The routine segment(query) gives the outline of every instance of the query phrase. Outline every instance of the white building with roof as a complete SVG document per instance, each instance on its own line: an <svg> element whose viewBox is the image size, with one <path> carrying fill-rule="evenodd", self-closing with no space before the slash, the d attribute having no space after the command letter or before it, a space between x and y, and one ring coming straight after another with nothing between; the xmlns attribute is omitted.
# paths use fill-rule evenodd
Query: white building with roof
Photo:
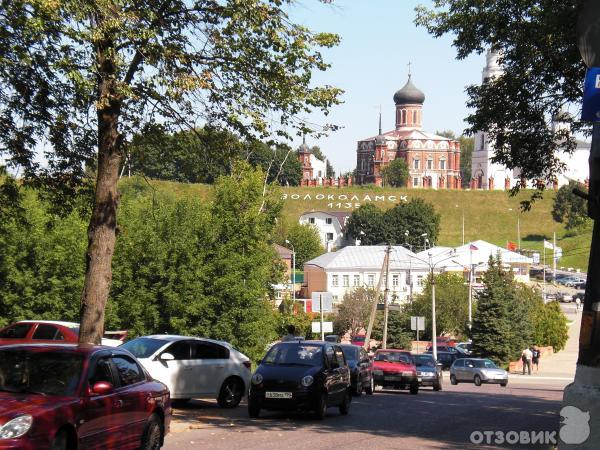
<svg viewBox="0 0 600 450"><path fill-rule="evenodd" d="M350 216L350 212L336 212L313 211L304 213L300 216L299 223L314 226L318 231L321 242L328 252L334 249L343 247L347 242L344 234L346 223Z"/></svg>

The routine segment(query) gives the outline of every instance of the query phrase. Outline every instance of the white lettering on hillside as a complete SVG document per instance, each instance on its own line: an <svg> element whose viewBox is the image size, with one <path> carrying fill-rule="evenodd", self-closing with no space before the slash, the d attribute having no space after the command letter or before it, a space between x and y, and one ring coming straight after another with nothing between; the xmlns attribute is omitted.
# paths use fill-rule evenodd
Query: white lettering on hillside
<svg viewBox="0 0 600 450"><path fill-rule="evenodd" d="M327 201L326 208L333 209L354 209L360 207L362 203L376 202L383 203L388 202L393 203L404 202L408 202L408 197L405 195L384 195L362 194L325 194L321 193L314 195L309 193L304 195L298 194L291 194L283 193L281 197L282 200L307 201Z"/></svg>

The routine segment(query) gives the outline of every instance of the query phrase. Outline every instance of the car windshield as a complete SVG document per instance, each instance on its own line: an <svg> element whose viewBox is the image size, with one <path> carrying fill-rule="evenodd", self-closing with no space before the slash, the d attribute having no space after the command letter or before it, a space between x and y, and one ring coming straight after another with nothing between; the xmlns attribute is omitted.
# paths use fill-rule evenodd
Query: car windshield
<svg viewBox="0 0 600 450"><path fill-rule="evenodd" d="M478 368L486 368L493 369L498 367L492 362L493 361L488 360L476 360L472 361L474 366Z"/></svg>
<svg viewBox="0 0 600 450"><path fill-rule="evenodd" d="M400 363L411 363L411 358L407 354L396 352L378 352L375 357L375 361L382 361Z"/></svg>
<svg viewBox="0 0 600 450"><path fill-rule="evenodd" d="M432 356L424 355L415 355L413 358L417 367L435 367L435 362Z"/></svg>
<svg viewBox="0 0 600 450"><path fill-rule="evenodd" d="M343 346L342 349L344 355L347 361L357 361L359 358L359 347L354 346L354 347L347 346Z"/></svg>
<svg viewBox="0 0 600 450"><path fill-rule="evenodd" d="M0 351L0 391L24 393L30 393L53 396L73 396L78 386L83 366L83 356L75 353L63 351L31 351L20 349L6 349Z"/></svg>
<svg viewBox="0 0 600 450"><path fill-rule="evenodd" d="M307 344L282 344L273 346L268 352L263 360L263 364L284 365L292 365L317 366L322 364L322 347L320 346Z"/></svg>
<svg viewBox="0 0 600 450"><path fill-rule="evenodd" d="M124 348L130 352L138 358L148 358L152 355L159 349L167 343L167 341L160 339L143 337L141 338L137 338L130 341L121 345L120 348Z"/></svg>

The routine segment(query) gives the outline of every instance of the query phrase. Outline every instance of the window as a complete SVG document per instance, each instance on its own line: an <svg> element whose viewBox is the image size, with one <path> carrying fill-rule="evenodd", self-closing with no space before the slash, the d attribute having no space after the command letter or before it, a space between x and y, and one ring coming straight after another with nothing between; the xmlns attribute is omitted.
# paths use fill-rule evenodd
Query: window
<svg viewBox="0 0 600 450"><path fill-rule="evenodd" d="M345 287L349 287L349 275L343 275L343 286Z"/></svg>
<svg viewBox="0 0 600 450"><path fill-rule="evenodd" d="M336 295L333 295L332 298L332 302L334 303L338 303L339 299L340 298Z"/></svg>
<svg viewBox="0 0 600 450"><path fill-rule="evenodd" d="M441 170L445 170L446 168L446 163L445 159L441 159L440 162L440 168Z"/></svg>
<svg viewBox="0 0 600 450"><path fill-rule="evenodd" d="M0 338L5 339L24 339L27 335L32 325L31 323L18 323L6 329L0 333Z"/></svg>
<svg viewBox="0 0 600 450"><path fill-rule="evenodd" d="M413 168L416 169L420 169L420 160L415 158L413 161Z"/></svg>
<svg viewBox="0 0 600 450"><path fill-rule="evenodd" d="M216 344L209 342L191 342L192 354L192 359L229 359L229 351L226 347Z"/></svg>
<svg viewBox="0 0 600 450"><path fill-rule="evenodd" d="M397 274L393 274L392 279L392 286L397 287L399 284L399 275Z"/></svg>
<svg viewBox="0 0 600 450"><path fill-rule="evenodd" d="M427 162L427 169L431 170L432 168L433 170L433 161L432 159L428 159Z"/></svg>
<svg viewBox="0 0 600 450"><path fill-rule="evenodd" d="M308 220L309 223L311 224L315 224L315 219L314 217L310 217Z"/></svg>
<svg viewBox="0 0 600 450"><path fill-rule="evenodd" d="M415 110L413 110L413 124L416 124L417 120L417 111Z"/></svg>
<svg viewBox="0 0 600 450"><path fill-rule="evenodd" d="M165 350L165 353L169 353L173 355L175 360L189 360L191 357L191 349L189 341L179 341L174 343Z"/></svg>
<svg viewBox="0 0 600 450"><path fill-rule="evenodd" d="M342 349L338 346L336 346L335 349L335 354L337 361L339 367L344 367L345 365L345 360L344 355Z"/></svg>
<svg viewBox="0 0 600 450"><path fill-rule="evenodd" d="M117 370L118 375L122 386L126 386L134 384L144 380L144 375L142 369L130 358L124 355L120 355L118 356L113 356L112 360Z"/></svg>
<svg viewBox="0 0 600 450"><path fill-rule="evenodd" d="M338 275L332 275L332 285L333 287L337 287L339 284L338 277L339 279Z"/></svg>
<svg viewBox="0 0 600 450"><path fill-rule="evenodd" d="M421 275L417 276L417 280L416 283L418 287L419 285L419 287L423 285L423 277L424 276Z"/></svg>
<svg viewBox="0 0 600 450"><path fill-rule="evenodd" d="M326 239L329 243L329 241L333 241L334 237L333 233L326 233Z"/></svg>
<svg viewBox="0 0 600 450"><path fill-rule="evenodd" d="M95 383L100 382L106 382L110 383L114 385L115 383L112 374L108 357L106 357L98 360L95 366L89 373L88 383L91 388Z"/></svg>
<svg viewBox="0 0 600 450"><path fill-rule="evenodd" d="M368 274L368 283L367 281L368 286L373 286L374 284L375 275L373 274Z"/></svg>
<svg viewBox="0 0 600 450"><path fill-rule="evenodd" d="M47 324L39 324L36 329L31 339L38 340L55 340L53 339L61 340L55 336L59 333L63 340L64 338L56 326Z"/></svg>
<svg viewBox="0 0 600 450"><path fill-rule="evenodd" d="M358 275L354 275L353 278L353 286L359 286L360 284L360 276Z"/></svg>
<svg viewBox="0 0 600 450"><path fill-rule="evenodd" d="M331 223L332 225L332 218L326 218L326 224L330 225Z"/></svg>
<svg viewBox="0 0 600 450"><path fill-rule="evenodd" d="M419 178L413 178L413 187L418 187L420 184Z"/></svg>
<svg viewBox="0 0 600 450"><path fill-rule="evenodd" d="M327 347L326 350L326 358L330 368L335 369L339 367L337 359L333 347Z"/></svg>

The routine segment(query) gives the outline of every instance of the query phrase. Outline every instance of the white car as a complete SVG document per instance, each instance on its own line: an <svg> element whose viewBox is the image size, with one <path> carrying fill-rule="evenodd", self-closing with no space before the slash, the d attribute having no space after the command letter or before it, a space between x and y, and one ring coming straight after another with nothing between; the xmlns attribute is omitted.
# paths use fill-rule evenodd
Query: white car
<svg viewBox="0 0 600 450"><path fill-rule="evenodd" d="M250 359L225 342L203 338L170 335L153 335L136 338L121 346L132 353L146 369L152 377L168 386L171 394L171 399L181 402L194 398L215 397L221 407L232 408L237 406L250 387L251 365Z"/></svg>

